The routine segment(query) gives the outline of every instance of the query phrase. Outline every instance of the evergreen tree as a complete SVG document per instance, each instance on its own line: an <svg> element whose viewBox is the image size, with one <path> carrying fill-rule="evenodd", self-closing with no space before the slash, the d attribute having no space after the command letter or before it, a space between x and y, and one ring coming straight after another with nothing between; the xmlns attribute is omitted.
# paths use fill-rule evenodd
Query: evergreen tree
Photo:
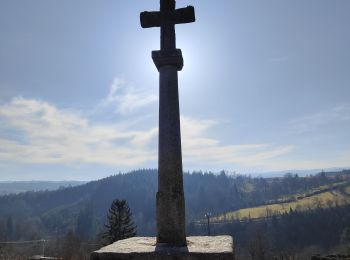
<svg viewBox="0 0 350 260"><path fill-rule="evenodd" d="M132 214L130 209L126 201L127 200L121 200L116 199L112 203L110 208L108 212L107 220L108 224L105 224L106 231L102 235L103 243L106 245L122 239L125 239L136 235L136 227L132 219Z"/></svg>

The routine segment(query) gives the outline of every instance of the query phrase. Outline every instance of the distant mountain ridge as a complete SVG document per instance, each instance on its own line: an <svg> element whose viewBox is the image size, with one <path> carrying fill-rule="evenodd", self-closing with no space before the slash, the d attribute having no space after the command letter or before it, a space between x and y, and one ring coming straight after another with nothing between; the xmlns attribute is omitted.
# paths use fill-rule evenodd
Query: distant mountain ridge
<svg viewBox="0 0 350 260"><path fill-rule="evenodd" d="M33 191L54 190L61 188L67 187L71 187L87 183L84 181L0 181L0 195L17 194L22 192Z"/></svg>
<svg viewBox="0 0 350 260"><path fill-rule="evenodd" d="M260 172L256 172L248 173L252 176L255 177L259 177L261 176L265 178L278 177L283 177L285 174L290 173L297 174L301 177L304 177L308 175L320 173L320 172L335 173L340 172L344 170L349 170L350 168L350 167L335 167L331 168L317 169L293 170L274 171Z"/></svg>

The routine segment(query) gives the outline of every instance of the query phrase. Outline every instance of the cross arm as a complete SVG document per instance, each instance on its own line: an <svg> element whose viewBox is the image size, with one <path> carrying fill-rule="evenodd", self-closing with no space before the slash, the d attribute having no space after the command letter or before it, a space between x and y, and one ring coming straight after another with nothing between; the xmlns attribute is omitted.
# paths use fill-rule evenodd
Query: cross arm
<svg viewBox="0 0 350 260"><path fill-rule="evenodd" d="M174 22L175 24L190 23L195 22L195 11L193 6L186 6L188 7L176 9L174 15Z"/></svg>
<svg viewBox="0 0 350 260"><path fill-rule="evenodd" d="M140 13L140 20L142 28L159 27L161 26L161 17L160 12L155 11L153 12L149 12L145 11Z"/></svg>
<svg viewBox="0 0 350 260"><path fill-rule="evenodd" d="M162 13L161 12L155 11L150 12L146 11L140 13L140 20L142 28L159 27L161 27L163 22L166 20L171 21L175 24L179 24L195 22L195 11L193 6L187 6L189 7L181 8L177 9L170 13L165 14L168 16L162 15Z"/></svg>

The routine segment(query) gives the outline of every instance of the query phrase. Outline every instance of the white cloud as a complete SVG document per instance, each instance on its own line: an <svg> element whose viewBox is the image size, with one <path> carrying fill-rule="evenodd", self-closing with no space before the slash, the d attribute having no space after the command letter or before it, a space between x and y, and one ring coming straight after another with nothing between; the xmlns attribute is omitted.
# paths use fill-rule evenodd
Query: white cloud
<svg viewBox="0 0 350 260"><path fill-rule="evenodd" d="M222 169L226 168L245 172L254 171L267 171L297 169L318 169L336 167L349 167L350 151L344 151L330 152L328 158L319 160L315 159L312 160L307 158L301 159L292 159L293 155L297 155L302 148L294 145L276 145L263 143L251 144L224 144L217 138L209 138L206 131L220 123L214 120L198 120L193 118L183 117L181 119L182 126L183 148L183 153L184 165L194 165L193 169L206 169L205 167L217 169ZM336 111L343 111L346 107L340 107L333 109ZM347 120L345 113L343 117L338 116L343 120Z"/></svg>
<svg viewBox="0 0 350 260"><path fill-rule="evenodd" d="M112 165L139 165L147 161L155 160L155 153L149 149L145 149L148 143L154 139L156 135L154 129L146 131L142 131L130 129L127 131L123 130L118 124L95 124L76 112L65 110L61 110L46 102L31 99L15 98L11 102L0 107L0 116L1 120L0 133L5 133L9 131L19 132L20 134L12 138L6 138L4 134L0 134L0 160L8 160L16 162L35 163L96 163Z"/></svg>
<svg viewBox="0 0 350 260"><path fill-rule="evenodd" d="M337 124L350 121L350 105L344 104L331 108L331 109L312 114L306 115L302 117L291 120L289 123L292 133L297 133L297 134L315 131L315 130L319 131L322 127L327 126L331 124Z"/></svg>
<svg viewBox="0 0 350 260"><path fill-rule="evenodd" d="M267 144L247 144L231 145L223 144L217 139L206 137L206 130L218 124L218 122L211 120L198 120L186 117L181 118L182 127L183 147L184 161L190 164L196 163L198 165L211 163L217 165L229 165L233 167L260 167L265 164L265 161L271 159L284 155L292 151L294 147L290 145L278 147Z"/></svg>
<svg viewBox="0 0 350 260"><path fill-rule="evenodd" d="M0 106L0 118L1 122L0 131L0 160L5 161L40 164L60 163L64 164L85 163L94 163L119 166L128 166L132 168L142 167L146 163L157 159L156 147L158 130L155 126L143 131L136 129L126 128L124 122L117 124L97 124L75 111L60 109L49 103L32 99L26 99L19 97L6 104ZM214 120L198 120L187 117L181 117L182 127L183 150L185 160L199 165L203 162L211 162L217 164L241 164L245 165L259 163L263 160L276 157L289 151L289 149L277 148L264 144L223 145L218 139L207 137L206 131L219 123ZM17 132L17 135L11 136L3 133ZM112 92L118 90L117 84Z"/></svg>
<svg viewBox="0 0 350 260"><path fill-rule="evenodd" d="M265 161L264 165L265 169L272 170L278 170L276 171L285 170L297 170L316 169L339 168L349 168L350 150L346 150L344 151L339 151L335 152L330 156L325 159L307 159L307 158L299 160L293 160L286 158L282 160L277 159L272 161Z"/></svg>
<svg viewBox="0 0 350 260"><path fill-rule="evenodd" d="M102 101L101 106L113 106L116 112L124 115L133 112L138 109L142 108L153 103L157 101L158 99L157 95L150 93L145 89L136 88L131 85L124 80L119 78L115 78L110 88L108 96Z"/></svg>
<svg viewBox="0 0 350 260"><path fill-rule="evenodd" d="M97 123L76 111L58 108L52 104L42 101L18 97L7 103L0 106L0 163L57 164L73 165L80 164L96 164L107 165L130 169L140 168L152 164L156 165L157 155L157 142L158 130L155 125L142 130L127 123L127 118L117 124L105 123ZM326 160L289 160L289 156L296 148L292 145L275 145L262 143L250 144L232 144L222 143L218 137L211 137L207 131L222 123L213 120L199 119L183 116L181 120L182 140L184 166L194 169L244 169L277 170L311 168L345 167L350 157L350 152L346 151ZM118 90L118 84L110 91L113 98L114 92ZM334 114L345 108L334 109Z"/></svg>

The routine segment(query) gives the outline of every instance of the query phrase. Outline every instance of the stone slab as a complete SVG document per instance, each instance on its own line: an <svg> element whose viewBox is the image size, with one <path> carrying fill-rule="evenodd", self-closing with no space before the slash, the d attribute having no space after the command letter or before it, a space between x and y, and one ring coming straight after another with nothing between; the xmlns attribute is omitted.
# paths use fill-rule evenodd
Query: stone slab
<svg viewBox="0 0 350 260"><path fill-rule="evenodd" d="M231 236L198 236L194 237L187 237L187 247L173 247L162 245L163 246L156 245L156 237L135 237L118 241L99 250L92 253L90 259L95 260L171 260L234 260L234 251L233 240Z"/></svg>
<svg viewBox="0 0 350 260"><path fill-rule="evenodd" d="M316 255L311 258L311 260L350 260L350 255L343 255L337 254L339 255L330 255L323 257L319 255Z"/></svg>

